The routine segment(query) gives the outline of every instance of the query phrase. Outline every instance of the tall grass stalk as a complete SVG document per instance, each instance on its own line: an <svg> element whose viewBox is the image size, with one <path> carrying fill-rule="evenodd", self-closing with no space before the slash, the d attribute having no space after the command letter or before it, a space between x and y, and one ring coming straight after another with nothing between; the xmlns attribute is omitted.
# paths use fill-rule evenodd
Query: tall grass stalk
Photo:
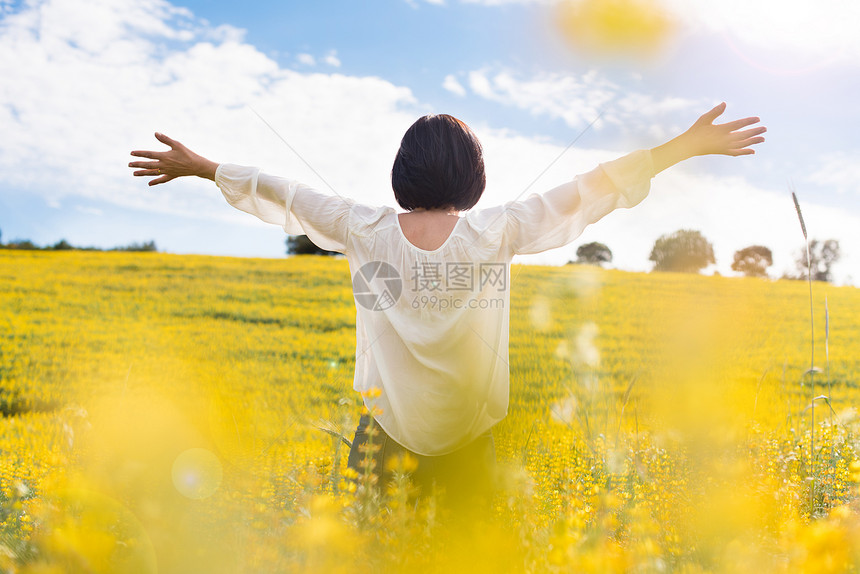
<svg viewBox="0 0 860 574"><path fill-rule="evenodd" d="M810 512L814 511L815 492L814 455L815 429L815 378L814 355L814 314L812 284L811 273L811 261L809 243L807 231L797 197L792 185L790 183L792 196L803 234L806 248L807 276L809 288L810 313L811 351L811 359L809 373L811 386L810 421L810 444L809 448L810 456L810 473L812 478L811 501Z"/></svg>
<svg viewBox="0 0 860 574"><path fill-rule="evenodd" d="M829 313L827 297L825 295L825 375L827 380L828 396L832 403L831 382L829 368ZM832 413L831 415L831 427L832 425Z"/></svg>
<svg viewBox="0 0 860 574"><path fill-rule="evenodd" d="M827 297L825 295L825 374L827 382L828 398L830 409L830 420L831 434L833 431L833 427L834 421L833 417L834 411L832 404L832 396L831 381L829 367L829 313ZM831 465L835 455L835 448L833 442L831 442Z"/></svg>

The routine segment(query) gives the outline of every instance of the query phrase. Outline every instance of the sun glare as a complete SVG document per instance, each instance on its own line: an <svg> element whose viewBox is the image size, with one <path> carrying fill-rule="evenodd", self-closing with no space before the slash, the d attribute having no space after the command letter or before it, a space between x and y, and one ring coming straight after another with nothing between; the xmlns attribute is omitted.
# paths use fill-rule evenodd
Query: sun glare
<svg viewBox="0 0 860 574"><path fill-rule="evenodd" d="M589 55L616 57L647 57L656 55L665 44L673 30L673 23L668 14L653 0L566 0L557 6L556 23L564 38L577 50Z"/></svg>

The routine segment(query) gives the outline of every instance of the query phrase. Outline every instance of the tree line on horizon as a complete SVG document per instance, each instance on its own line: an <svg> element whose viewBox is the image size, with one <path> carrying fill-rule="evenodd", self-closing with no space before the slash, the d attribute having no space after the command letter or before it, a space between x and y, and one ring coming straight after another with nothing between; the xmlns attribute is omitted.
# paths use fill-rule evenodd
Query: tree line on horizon
<svg viewBox="0 0 860 574"><path fill-rule="evenodd" d="M653 271L698 273L709 265L716 262L712 244L697 230L682 229L670 234L663 235L656 240L649 257L654 264ZM813 280L829 282L833 280L832 267L840 258L840 248L838 240L830 239L823 241L812 239L809 243L809 261L807 266L806 249L802 250L795 256L796 274L784 273L780 279L805 280L808 272ZM751 245L735 252L731 269L748 277L769 278L767 270L773 263L772 251L768 247L760 245ZM613 255L609 247L599 242L590 242L577 247L576 260L569 260L567 264L591 264L601 266L612 261ZM286 255L316 254L321 255L340 255L336 252L323 250L317 246L305 235L297 235L286 238Z"/></svg>
<svg viewBox="0 0 860 574"><path fill-rule="evenodd" d="M107 249L93 246L81 247L72 245L67 240L62 239L52 245L44 246L40 246L27 239L16 239L4 244L2 241L2 231L0 231L0 249L19 250L35 250L58 251L72 250L85 251L115 251L138 252L157 252L158 250L154 240L147 241L141 243L133 242L125 246L119 246Z"/></svg>
<svg viewBox="0 0 860 574"><path fill-rule="evenodd" d="M653 271L698 273L709 265L715 264L713 245L697 230L682 229L659 237L654 243L649 258L654 264ZM784 273L779 279L803 280L809 276L815 281L832 282L832 267L840 259L841 251L839 241L834 239L823 240L811 239L808 245L808 258L806 249L800 250L795 257L796 274ZM751 245L735 252L731 269L748 277L769 278L767 270L773 263L772 251L768 247L760 245ZM157 252L157 247L154 240L106 249L95 247L77 247L62 239L51 246L39 246L28 240L17 239L4 244L0 230L0 249L35 250L63 250ZM612 262L613 254L609 247L599 242L590 242L577 247L575 260L570 260L567 264L591 264L600 266ZM315 254L333 256L340 254L337 252L324 250L315 245L306 235L291 235L286 238L286 255Z"/></svg>
<svg viewBox="0 0 860 574"><path fill-rule="evenodd" d="M653 271L698 273L709 265L716 263L712 244L697 230L682 229L669 234L665 234L659 237L652 248L649 259L654 264ZM796 274L784 273L779 279L801 280L806 279L809 274L813 280L828 282L833 280L832 267L839 260L841 252L838 240L830 239L823 241L813 239L809 241L808 258L806 250L800 250L795 257ZM773 263L773 254L769 247L759 245L751 245L738 250L734 254L731 269L748 277L769 278L767 270ZM592 242L580 246L576 251L577 259L568 264L583 263L601 265L612 261L612 251L604 244L597 242Z"/></svg>

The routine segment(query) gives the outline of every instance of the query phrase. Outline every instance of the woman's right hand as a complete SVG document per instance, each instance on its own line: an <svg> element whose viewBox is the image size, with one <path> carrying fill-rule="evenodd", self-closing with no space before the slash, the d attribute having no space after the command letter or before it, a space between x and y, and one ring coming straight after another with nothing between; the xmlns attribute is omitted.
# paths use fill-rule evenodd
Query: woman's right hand
<svg viewBox="0 0 860 574"><path fill-rule="evenodd" d="M214 181L218 164L207 159L195 153L179 142L170 138L163 134L156 132L154 137L172 149L167 152L137 150L130 152L132 156L146 158L153 161L132 161L128 165L133 168L142 168L132 173L135 176L150 176L157 177L147 184L151 186L166 183L176 178L186 176L196 176L209 179Z"/></svg>

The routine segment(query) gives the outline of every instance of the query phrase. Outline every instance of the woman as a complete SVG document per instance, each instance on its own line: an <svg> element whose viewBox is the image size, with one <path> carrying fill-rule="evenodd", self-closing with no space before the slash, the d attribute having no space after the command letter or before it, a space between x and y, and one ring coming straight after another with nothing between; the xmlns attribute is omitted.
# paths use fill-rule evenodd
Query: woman
<svg viewBox="0 0 860 574"><path fill-rule="evenodd" d="M726 106L724 102L703 115L686 132L650 150L640 150L601 166L555 189L489 209L470 211L484 192L485 178L481 144L466 124L448 115L423 116L405 133L392 170L392 185L397 203L407 211L398 215L392 207L370 207L336 195L323 194L298 182L261 173L259 169L212 162L162 134L154 134L170 151L132 151L131 155L149 160L129 162L136 176L154 176L149 185L162 184L187 175L214 180L230 204L269 223L282 225L287 234L306 234L319 248L344 253L350 265L357 312L357 340L354 388L362 394L369 413L361 418L349 457L349 466L358 470L366 452L372 452L376 470L387 483L395 456L406 453L418 460L412 476L421 487L441 486L453 500L464 501L490 491L495 460L491 428L506 415L508 403L509 268L514 254L536 253L569 244L589 225L618 207L632 208L648 195L651 178L674 164L698 155L719 154L734 156L754 154L753 145L763 142L764 127L748 127L760 121L753 117L715 125ZM375 448L364 447L370 434Z"/></svg>

